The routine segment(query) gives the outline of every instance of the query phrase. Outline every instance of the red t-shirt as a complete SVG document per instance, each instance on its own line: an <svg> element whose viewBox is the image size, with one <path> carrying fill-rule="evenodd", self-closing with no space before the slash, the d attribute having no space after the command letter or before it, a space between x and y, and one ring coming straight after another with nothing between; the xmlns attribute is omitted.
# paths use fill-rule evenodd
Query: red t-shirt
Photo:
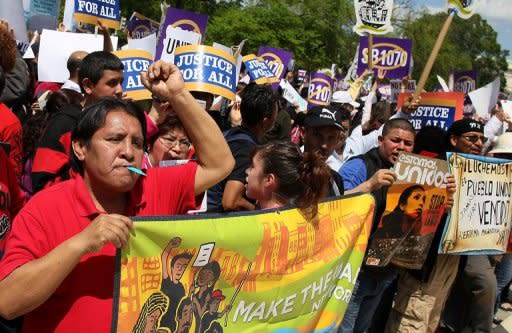
<svg viewBox="0 0 512 333"><path fill-rule="evenodd" d="M10 150L9 157L13 166L18 182L21 178L23 163L22 131L22 127L20 122L16 115L4 104L0 102L0 141L10 143Z"/></svg>
<svg viewBox="0 0 512 333"><path fill-rule="evenodd" d="M25 201L25 197L18 185L18 181L15 175L14 170L8 159L6 154L1 147L0 150L0 259L2 258L8 233L11 227L11 222L23 205Z"/></svg>
<svg viewBox="0 0 512 333"><path fill-rule="evenodd" d="M76 178L63 182L42 191L34 196L19 213L14 222L12 230L8 237L5 255L0 264L0 281L18 267L30 261L44 256L58 245L86 228L92 220L101 213L96 208L81 176ZM110 332L112 316L112 307L115 247L111 244L106 244L100 252L84 256L51 297L40 307L25 315L22 332ZM194 191L195 172L197 167L197 163L189 163L183 166L164 168L154 168L147 171L147 177L141 177L129 194L126 216L136 216L183 214L197 206Z"/></svg>

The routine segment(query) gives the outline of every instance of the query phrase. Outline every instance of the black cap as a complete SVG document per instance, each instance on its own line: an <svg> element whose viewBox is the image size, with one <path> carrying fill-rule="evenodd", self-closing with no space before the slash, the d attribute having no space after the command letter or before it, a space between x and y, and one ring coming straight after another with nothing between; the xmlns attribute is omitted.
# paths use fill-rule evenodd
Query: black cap
<svg viewBox="0 0 512 333"><path fill-rule="evenodd" d="M329 106L316 106L309 110L305 118L304 125L306 127L313 127L332 126L336 127L341 130L345 129L341 122L342 121L340 112L333 108Z"/></svg>
<svg viewBox="0 0 512 333"><path fill-rule="evenodd" d="M451 127L447 130L448 136L454 135L455 136L460 136L465 133L472 132L477 132L484 133L484 125L481 123L475 120L468 118L464 118L453 123Z"/></svg>

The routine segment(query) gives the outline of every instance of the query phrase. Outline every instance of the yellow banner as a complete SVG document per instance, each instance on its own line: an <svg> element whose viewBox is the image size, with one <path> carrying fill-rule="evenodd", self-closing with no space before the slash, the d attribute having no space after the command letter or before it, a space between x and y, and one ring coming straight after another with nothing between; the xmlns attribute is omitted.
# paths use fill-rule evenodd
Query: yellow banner
<svg viewBox="0 0 512 333"><path fill-rule="evenodd" d="M298 209L273 210L239 214L168 218L137 221L135 234L131 237L128 249L118 254L113 331L128 332L326 332L334 329L341 321L352 292L366 248L374 212L374 201L372 195L364 194L329 201L319 204L319 216L313 221L306 220Z"/></svg>

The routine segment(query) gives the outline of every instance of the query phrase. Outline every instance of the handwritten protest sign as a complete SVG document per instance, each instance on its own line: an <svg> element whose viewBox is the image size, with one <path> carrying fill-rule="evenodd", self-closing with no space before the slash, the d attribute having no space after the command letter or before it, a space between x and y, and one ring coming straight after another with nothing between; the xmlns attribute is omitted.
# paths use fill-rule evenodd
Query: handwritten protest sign
<svg viewBox="0 0 512 333"><path fill-rule="evenodd" d="M393 31L393 27L391 25L391 19L393 7L393 0L382 0L378 1L370 0L354 0L354 4L357 22L353 29L357 34L361 35L368 33L379 35L385 34Z"/></svg>
<svg viewBox="0 0 512 333"><path fill-rule="evenodd" d="M409 121L414 125L415 130L419 130L425 126L430 125L440 127L446 130L457 120L462 119L463 113L464 94L459 92L437 92L433 93L421 93L421 103L417 110L413 112L409 118ZM398 99L397 107L402 107L406 99L412 95L400 93Z"/></svg>
<svg viewBox="0 0 512 333"><path fill-rule="evenodd" d="M74 0L74 18L78 21L95 25L99 19L104 26L114 29L119 29L121 17L120 14L120 0Z"/></svg>
<svg viewBox="0 0 512 333"><path fill-rule="evenodd" d="M390 262L398 266L413 269L420 269L425 261L438 226L444 212L446 200L446 189L445 180L448 174L448 169L446 161L439 160L409 153L401 153L398 157L394 170L397 175L397 180L389 187L386 199L386 208L375 232L372 236L365 263L371 266L385 266Z"/></svg>
<svg viewBox="0 0 512 333"><path fill-rule="evenodd" d="M461 92L467 94L477 88L477 70L470 70L472 71L467 71L455 73L454 78L454 91Z"/></svg>
<svg viewBox="0 0 512 333"><path fill-rule="evenodd" d="M258 51L258 56L262 58L272 73L273 77L270 82L275 90L277 88L280 81L284 76L289 64L293 57L293 53L289 51L267 46L261 46Z"/></svg>
<svg viewBox="0 0 512 333"><path fill-rule="evenodd" d="M401 79L409 74L409 70L412 56L412 40L408 39L393 38L373 37L372 56L372 60L373 68L382 69L387 71L386 77L390 79ZM359 43L358 55L357 76L361 75L368 66L368 37L362 36Z"/></svg>
<svg viewBox="0 0 512 333"><path fill-rule="evenodd" d="M160 59L166 60L165 54L171 55L175 48L181 46L193 44L199 44L205 37L208 20L208 16L201 14L171 7L167 9L164 22L160 27L159 39L157 45L155 60ZM178 33L180 30L184 32ZM178 37L175 35L179 33Z"/></svg>
<svg viewBox="0 0 512 333"><path fill-rule="evenodd" d="M136 100L151 99L151 92L145 88L141 81L140 73L147 70L149 66L153 61L152 54L148 52L140 50L125 50L113 52L114 54L120 58L124 66L123 75L124 75L123 86L123 92L127 92L127 97Z"/></svg>
<svg viewBox="0 0 512 333"><path fill-rule="evenodd" d="M333 86L333 79L329 76L321 72L313 72L310 76L308 91L308 109L318 105L322 106L329 104L331 99Z"/></svg>
<svg viewBox="0 0 512 333"><path fill-rule="evenodd" d="M374 201L372 195L365 194L328 201L320 204L317 222L305 220L297 209L262 211L242 215L156 218L150 220L136 221L136 232L130 239L128 248L118 253L113 332L131 332L152 320L154 332L166 328L177 332L185 327L192 332L213 332L212 328L221 326L222 332L327 332L337 327L348 304L364 253L373 215ZM147 309L161 309L158 315ZM178 264L180 273L176 274Z"/></svg>
<svg viewBox="0 0 512 333"><path fill-rule="evenodd" d="M445 227L440 245L439 252L453 254L457 253L472 254L500 254L506 251L509 238L511 223L512 161L488 157L455 153L448 153L449 168L456 180L456 191L454 195L454 204L450 212L449 220Z"/></svg>
<svg viewBox="0 0 512 333"><path fill-rule="evenodd" d="M189 90L206 92L222 96L231 100L235 100L236 82L236 59L230 54L218 49L212 47L200 45L190 45L177 48L175 52L175 63L181 71L186 86Z"/></svg>
<svg viewBox="0 0 512 333"><path fill-rule="evenodd" d="M251 80L259 84L263 84L270 83L270 81L274 76L272 72L262 58L257 56L253 54L249 54L242 58L248 75L250 76Z"/></svg>

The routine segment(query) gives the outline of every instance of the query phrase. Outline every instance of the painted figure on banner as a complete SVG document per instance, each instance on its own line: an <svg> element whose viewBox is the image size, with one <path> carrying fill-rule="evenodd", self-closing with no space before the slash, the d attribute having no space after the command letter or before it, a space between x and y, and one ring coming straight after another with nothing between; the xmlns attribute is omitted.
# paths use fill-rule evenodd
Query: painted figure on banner
<svg viewBox="0 0 512 333"><path fill-rule="evenodd" d="M168 298L164 294L160 292L155 293L151 294L144 304L138 317L137 322L132 331L134 333L168 333L167 329L160 328L162 314L165 313L168 307Z"/></svg>
<svg viewBox="0 0 512 333"><path fill-rule="evenodd" d="M208 307L208 303L212 300L215 285L220 276L221 268L217 261L211 261L201 268L195 275L191 286L189 295L192 301L194 317L196 322L195 331L196 333L200 333L200 323L203 316L207 311Z"/></svg>
<svg viewBox="0 0 512 333"><path fill-rule="evenodd" d="M164 250L161 257L162 263L162 275L161 292L165 294L169 299L169 305L163 314L162 323L165 327L169 327L173 332L176 327L175 318L178 307L181 301L186 295L184 286L180 281L193 255L187 252L178 254L172 257L169 266L169 254L171 250L177 247L181 244L181 238L177 237L173 237L169 242L167 246Z"/></svg>
<svg viewBox="0 0 512 333"><path fill-rule="evenodd" d="M217 289L213 291L210 301L209 299L207 306L207 311L202 315L200 324L199 328L199 332L204 333L202 332L212 331L213 327L217 326L218 322L214 320L222 318L225 314L229 312L232 307L231 305L227 305L222 311L218 311L220 303L225 300L225 296L223 295L221 290ZM222 327L219 323L220 328L222 333Z"/></svg>

